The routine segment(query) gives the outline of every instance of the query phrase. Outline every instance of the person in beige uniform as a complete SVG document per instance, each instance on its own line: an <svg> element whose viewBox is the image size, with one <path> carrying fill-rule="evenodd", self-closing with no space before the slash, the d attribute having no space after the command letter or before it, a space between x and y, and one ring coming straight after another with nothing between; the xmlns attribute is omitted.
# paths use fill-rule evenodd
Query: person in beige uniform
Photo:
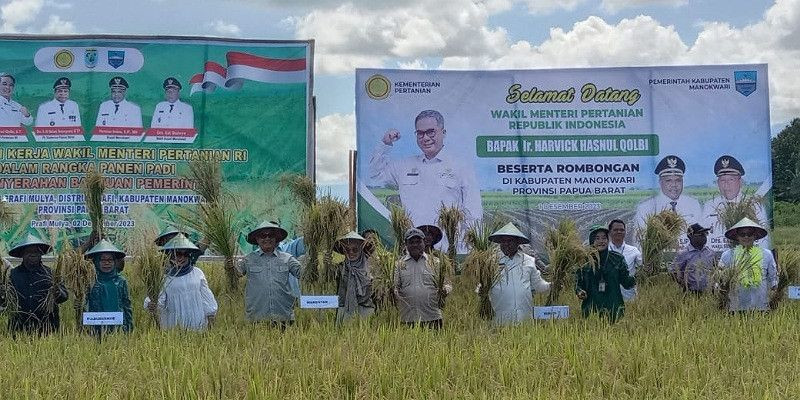
<svg viewBox="0 0 800 400"><path fill-rule="evenodd" d="M420 325L427 328L438 329L443 327L442 311L443 299L452 291L452 286L447 278L441 291L437 286L438 260L424 252L424 233L416 228L411 228L405 232L405 245L408 253L401 259L395 271L395 294L401 321L409 326Z"/></svg>

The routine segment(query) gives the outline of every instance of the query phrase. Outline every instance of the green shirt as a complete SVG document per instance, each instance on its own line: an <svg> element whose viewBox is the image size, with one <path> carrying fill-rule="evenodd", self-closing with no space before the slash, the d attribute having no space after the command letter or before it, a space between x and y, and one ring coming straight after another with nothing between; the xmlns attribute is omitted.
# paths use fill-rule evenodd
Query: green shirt
<svg viewBox="0 0 800 400"><path fill-rule="evenodd" d="M581 307L583 316L587 317L591 312L598 312L603 315L607 315L612 323L624 314L624 302L620 286L630 290L635 284L635 279L629 275L627 264L621 254L612 251L604 250L599 253L600 265L595 268L589 263L576 271L576 294L582 290L586 292L587 296L582 302Z"/></svg>

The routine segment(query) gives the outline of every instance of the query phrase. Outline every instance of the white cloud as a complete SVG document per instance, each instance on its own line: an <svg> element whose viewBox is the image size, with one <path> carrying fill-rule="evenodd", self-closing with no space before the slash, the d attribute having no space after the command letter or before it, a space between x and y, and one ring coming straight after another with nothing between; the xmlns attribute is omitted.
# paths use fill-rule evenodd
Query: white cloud
<svg viewBox="0 0 800 400"><path fill-rule="evenodd" d="M43 27L39 33L50 34L72 34L76 33L75 25L72 22L63 20L57 15L50 15L47 24Z"/></svg>
<svg viewBox="0 0 800 400"><path fill-rule="evenodd" d="M533 14L549 14L561 10L570 11L575 9L579 5L585 2L585 0L526 0L522 2L527 5L529 12Z"/></svg>
<svg viewBox="0 0 800 400"><path fill-rule="evenodd" d="M398 62L398 68L403 69L429 69L429 68L428 64L424 61L420 59L414 59L413 61L409 62Z"/></svg>
<svg viewBox="0 0 800 400"><path fill-rule="evenodd" d="M241 36L241 31L240 27L235 24L225 22L221 20L215 20L217 21L209 22L206 26L209 28L222 35L231 36Z"/></svg>
<svg viewBox="0 0 800 400"><path fill-rule="evenodd" d="M355 114L333 114L325 116L319 119L316 126L317 143L316 148L316 177L318 182L340 182L348 180L348 150L355 149Z"/></svg>
<svg viewBox="0 0 800 400"><path fill-rule="evenodd" d="M8 3L0 6L0 18L2 21L2 26L0 30L5 33L17 33L20 26L34 21L44 5L44 0L13 0Z"/></svg>
<svg viewBox="0 0 800 400"><path fill-rule="evenodd" d="M429 2L413 1L391 8L381 4L363 7L348 3L335 8L317 9L304 16L291 19L295 27L295 36L302 39L316 38L317 73L350 73L353 67L381 66L391 57L407 58L425 56L464 56L478 54L496 55L496 49L502 48L507 39L506 31L501 28L489 28L487 24L489 15L504 3L494 0L487 4L470 0L442 0L434 4Z"/></svg>
<svg viewBox="0 0 800 400"><path fill-rule="evenodd" d="M634 8L658 5L661 6L666 6L679 7L687 4L689 0L602 0L601 7L604 10L612 14L626 8Z"/></svg>

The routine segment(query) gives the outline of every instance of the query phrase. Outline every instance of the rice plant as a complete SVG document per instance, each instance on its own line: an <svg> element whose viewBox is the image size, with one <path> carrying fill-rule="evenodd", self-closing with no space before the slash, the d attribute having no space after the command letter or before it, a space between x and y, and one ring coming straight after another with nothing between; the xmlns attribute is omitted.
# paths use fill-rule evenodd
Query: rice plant
<svg viewBox="0 0 800 400"><path fill-rule="evenodd" d="M685 228L686 224L683 218L675 212L670 210L664 210L658 213L649 215L646 218L644 228L637 232L639 242L641 246L643 265L637 272L636 277L637 283L643 284L647 284L651 278L661 273L665 265L665 251L672 250L677 250L679 243L679 239Z"/></svg>
<svg viewBox="0 0 800 400"><path fill-rule="evenodd" d="M321 210L316 204L313 204L302 212L300 223L300 228L303 234L306 251L305 264L302 276L303 281L313 286L319 281L319 255L324 245Z"/></svg>
<svg viewBox="0 0 800 400"><path fill-rule="evenodd" d="M83 253L77 249L73 248L69 240L63 239L63 246L58 255L56 265L58 280L62 282L71 294L76 327L81 327L82 316L86 309L87 298L90 291L96 280L96 271L93 263L85 258ZM56 295L58 288L58 282L54 278L52 295Z"/></svg>
<svg viewBox="0 0 800 400"><path fill-rule="evenodd" d="M84 195L88 215L92 224L92 228L97 234L97 240L104 239L103 213L102 206L102 198L106 189L104 177L98 170L94 169L87 173L86 177L82 183L81 190Z"/></svg>
<svg viewBox="0 0 800 400"><path fill-rule="evenodd" d="M447 254L451 265L455 267L456 265L457 246L459 239L460 225L465 221L465 213L457 206L446 206L443 202L439 210L438 223L445 235L448 241L448 245Z"/></svg>
<svg viewBox="0 0 800 400"><path fill-rule="evenodd" d="M349 211L347 205L332 196L329 194L320 198L316 204L319 210L319 214L320 219L318 229L320 229L324 248L323 263L325 282L329 284L334 282L336 270L333 260L333 247L338 238L348 231L348 219Z"/></svg>
<svg viewBox="0 0 800 400"><path fill-rule="evenodd" d="M195 183L194 191L204 199L208 203L220 203L223 195L223 190L222 186L223 178L221 162L215 159L196 159L189 161L187 178L191 180Z"/></svg>
<svg viewBox="0 0 800 400"><path fill-rule="evenodd" d="M548 228L544 235L544 244L549 260L549 265L547 271L548 279L551 283L551 288L545 305L551 305L558 301L560 293L567 285L569 279L575 271L584 265L596 259L591 255L597 251L592 247L584 245L574 221L570 219L562 219L557 226Z"/></svg>
<svg viewBox="0 0 800 400"><path fill-rule="evenodd" d="M779 304L785 297L787 288L791 285L800 283L800 252L796 249L785 249L779 253L780 257L779 263L778 280L778 285L769 300L769 305L771 309L776 309Z"/></svg>
<svg viewBox="0 0 800 400"><path fill-rule="evenodd" d="M312 179L304 175L293 173L284 173L278 179L281 186L288 190L292 195L303 207L307 208L316 202L316 186Z"/></svg>
<svg viewBox="0 0 800 400"><path fill-rule="evenodd" d="M145 295L153 301L157 302L164 283L167 260L166 254L159 249L154 243L154 235L149 236L143 235L129 242L129 251L133 259L133 267L135 273L138 278L138 282L143 289ZM156 315L152 315L154 323L159 327L159 321Z"/></svg>
<svg viewBox="0 0 800 400"><path fill-rule="evenodd" d="M14 313L17 309L17 297L16 292L10 281L10 276L12 267L10 263L3 258L0 258L0 301L3 305L0 309L0 315L4 312L8 313L10 315Z"/></svg>
<svg viewBox="0 0 800 400"><path fill-rule="evenodd" d="M463 264L463 274L464 280L469 287L477 287L479 300L478 309L478 315L485 320L490 320L494 318L494 313L489 294L499 276L499 259L496 247L488 238L498 228L493 221L477 221L469 227L465 235L465 240L471 249L465 258Z"/></svg>
<svg viewBox="0 0 800 400"><path fill-rule="evenodd" d="M390 212L390 221L395 240L395 247L398 254L403 254L405 251L405 232L413 226L413 223L404 208L392 204Z"/></svg>
<svg viewBox="0 0 800 400"><path fill-rule="evenodd" d="M440 251L434 251L428 255L428 266L431 271L433 271L437 289L437 301L439 308L443 308L445 304L445 298L447 294L445 286L452 278L454 272L448 256Z"/></svg>
<svg viewBox="0 0 800 400"><path fill-rule="evenodd" d="M373 277L372 287L374 300L379 311L385 311L395 306L394 287L395 289L395 271L398 266L400 255L395 251L386 248L381 241L377 240L372 255L369 260Z"/></svg>

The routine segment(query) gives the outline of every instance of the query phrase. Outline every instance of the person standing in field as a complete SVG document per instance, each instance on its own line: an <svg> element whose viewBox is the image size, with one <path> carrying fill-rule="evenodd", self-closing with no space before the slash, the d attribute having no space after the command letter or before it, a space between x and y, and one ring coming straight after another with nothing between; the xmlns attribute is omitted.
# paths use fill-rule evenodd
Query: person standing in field
<svg viewBox="0 0 800 400"><path fill-rule="evenodd" d="M590 229L589 242L597 251L592 262L585 265L576 271L576 296L582 301L581 308L583 317L587 317L593 313L597 313L613 322L624 315L624 302L620 288L631 289L635 284L635 279L629 274L627 265L621 254L608 250L608 230L600 226L596 226Z"/></svg>
<svg viewBox="0 0 800 400"><path fill-rule="evenodd" d="M608 227L610 239L609 250L616 252L623 256L630 276L635 276L637 270L643 263L641 251L636 247L625 242L626 230L626 223L619 219L615 219L610 222ZM636 285L632 289L627 289L621 286L621 291L624 301L632 301L635 297L637 293Z"/></svg>
<svg viewBox="0 0 800 400"><path fill-rule="evenodd" d="M540 272L536 267L534 257L524 253L520 249L521 245L530 243L529 239L513 224L509 223L489 236L489 240L499 244L500 248L498 276L489 293L491 305L494 311L494 322L503 325L519 323L529 320L533 318L533 294L541 292L546 292L550 290L550 283L543 279Z"/></svg>
<svg viewBox="0 0 800 400"><path fill-rule="evenodd" d="M334 251L345 256L345 260L337 267L337 290L339 305L336 317L337 325L356 316L364 318L373 314L375 310L375 305L373 301L372 278L369 261L365 254L364 249L367 244L364 238L356 232L352 231L337 240L334 246Z"/></svg>
<svg viewBox="0 0 800 400"><path fill-rule="evenodd" d="M725 232L727 238L738 243L733 249L726 250L720 257L720 268L733 269L734 276L730 285L726 288L728 296L728 311L732 312L754 310L766 312L769 308L769 299L772 291L777 287L778 281L776 263L771 252L755 244L756 240L762 239L767 236L767 230L748 218L744 218Z"/></svg>
<svg viewBox="0 0 800 400"><path fill-rule="evenodd" d="M294 313L295 297L290 281L290 276L300 279L301 265L297 259L288 253L278 250L278 244L288 236L288 232L273 221L265 221L247 235L247 242L259 247L247 255L237 266L239 273L247 277L245 292L245 314L247 321L256 322L264 321L283 330L294 323L295 317Z"/></svg>
<svg viewBox="0 0 800 400"><path fill-rule="evenodd" d="M187 238L182 234L177 234L174 238L165 244L162 249L168 256L167 275L157 301L152 301L149 297L145 298L144 307L153 313L158 315L162 329L180 328L190 330L201 331L207 329L214 321L218 306L214 295L210 289L203 271L194 266L200 250Z"/></svg>
<svg viewBox="0 0 800 400"><path fill-rule="evenodd" d="M22 264L10 270L9 279L10 291L0 290L0 306L6 307L11 306L11 313L8 320L9 331L15 336L19 333L46 335L58 331L60 323L58 304L65 302L68 298L68 292L63 284L54 285L52 270L42 263L42 256L52 250L51 246L35 236L29 234L8 252L10 256L22 258Z"/></svg>
<svg viewBox="0 0 800 400"><path fill-rule="evenodd" d="M424 246L425 234L417 228L410 228L405 233L404 237L407 254L402 257L395 271L394 279L395 285L394 292L401 322L409 326L419 325L426 328L439 329L443 327L443 316L442 311L444 298L451 292L452 286L446 277L441 291L437 285L439 262L435 257L425 253Z"/></svg>
<svg viewBox="0 0 800 400"><path fill-rule="evenodd" d="M127 332L133 331L133 316L128 281L119 273L119 260L123 260L126 254L104 238L98 242L95 246L85 253L85 257L93 262L96 272L96 280L87 297L87 312L123 312L123 317L122 331ZM105 327L95 326L93 331L98 332L102 329L106 331L118 329L115 325Z"/></svg>
<svg viewBox="0 0 800 400"><path fill-rule="evenodd" d="M676 255L669 268L669 272L684 291L695 294L702 294L707 290L711 277L712 271L717 263L716 253L707 246L707 238L710 228L706 228L696 222L687 228L687 236L689 240L690 246Z"/></svg>
<svg viewBox="0 0 800 400"><path fill-rule="evenodd" d="M443 233L439 227L434 225L421 225L416 227L423 232L425 236L424 242L425 248L425 252L429 254L433 254L439 251L434 247L443 239Z"/></svg>

